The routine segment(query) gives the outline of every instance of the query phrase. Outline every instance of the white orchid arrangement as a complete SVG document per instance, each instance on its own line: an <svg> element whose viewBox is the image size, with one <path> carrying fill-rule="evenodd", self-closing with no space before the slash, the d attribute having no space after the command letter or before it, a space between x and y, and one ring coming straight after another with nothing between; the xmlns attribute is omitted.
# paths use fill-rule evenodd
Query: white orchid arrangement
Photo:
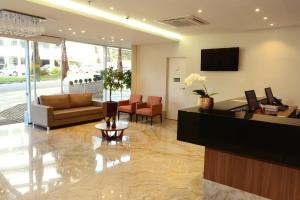
<svg viewBox="0 0 300 200"><path fill-rule="evenodd" d="M186 78L184 82L186 86L190 86L196 81L200 81L202 83L203 87L203 89L195 90L193 90L193 93L197 95L200 95L203 99L204 97L208 98L213 95L218 94L216 93L210 93L209 95L207 88L205 84L206 78L205 76L201 76L201 75L197 73L193 73L191 74Z"/></svg>

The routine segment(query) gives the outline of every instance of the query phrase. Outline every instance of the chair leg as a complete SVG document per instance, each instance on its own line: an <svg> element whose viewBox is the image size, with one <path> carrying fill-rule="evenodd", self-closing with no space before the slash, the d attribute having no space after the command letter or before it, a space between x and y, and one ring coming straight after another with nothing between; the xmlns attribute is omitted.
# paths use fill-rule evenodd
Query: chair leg
<svg viewBox="0 0 300 200"><path fill-rule="evenodd" d="M118 110L118 121L120 117L120 112Z"/></svg>
<svg viewBox="0 0 300 200"><path fill-rule="evenodd" d="M136 113L136 124L138 121L138 115Z"/></svg>
<svg viewBox="0 0 300 200"><path fill-rule="evenodd" d="M151 115L151 127L152 125L152 121L153 117Z"/></svg>
<svg viewBox="0 0 300 200"><path fill-rule="evenodd" d="M162 114L160 114L161 124L162 122Z"/></svg>
<svg viewBox="0 0 300 200"><path fill-rule="evenodd" d="M142 114L142 122L144 118L144 117Z"/></svg>
<svg viewBox="0 0 300 200"><path fill-rule="evenodd" d="M130 122L132 122L132 115L134 114L130 113Z"/></svg>

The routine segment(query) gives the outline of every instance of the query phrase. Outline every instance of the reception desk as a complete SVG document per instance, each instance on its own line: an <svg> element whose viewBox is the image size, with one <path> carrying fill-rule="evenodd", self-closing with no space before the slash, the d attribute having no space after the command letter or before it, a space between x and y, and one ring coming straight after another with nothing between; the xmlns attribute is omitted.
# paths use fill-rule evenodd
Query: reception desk
<svg viewBox="0 0 300 200"><path fill-rule="evenodd" d="M205 155L204 178L208 180L232 187L264 197L276 200L300 199L300 120L295 118L291 118L295 113L291 112L290 116L281 117L249 113L243 111L246 104L242 98L235 99L216 103L213 110L209 111L199 111L197 107L180 110L178 114L178 121L177 140L205 146Z"/></svg>

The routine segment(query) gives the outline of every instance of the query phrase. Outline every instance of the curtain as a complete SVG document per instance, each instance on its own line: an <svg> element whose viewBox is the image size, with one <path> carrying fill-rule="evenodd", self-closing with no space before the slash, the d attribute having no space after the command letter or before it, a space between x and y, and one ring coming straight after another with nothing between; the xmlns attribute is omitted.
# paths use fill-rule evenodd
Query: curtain
<svg viewBox="0 0 300 200"><path fill-rule="evenodd" d="M65 40L62 40L61 46L62 52L62 81L67 77L67 73L69 69L68 60L67 56L66 47Z"/></svg>
<svg viewBox="0 0 300 200"><path fill-rule="evenodd" d="M122 50L120 47L118 50L118 59L117 63L118 61L117 66L120 71L123 71L122 58Z"/></svg>

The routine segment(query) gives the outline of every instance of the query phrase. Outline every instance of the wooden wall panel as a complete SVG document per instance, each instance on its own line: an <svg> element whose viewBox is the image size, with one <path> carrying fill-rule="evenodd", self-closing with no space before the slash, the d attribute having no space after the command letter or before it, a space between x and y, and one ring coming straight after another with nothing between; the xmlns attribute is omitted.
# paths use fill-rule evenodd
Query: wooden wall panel
<svg viewBox="0 0 300 200"><path fill-rule="evenodd" d="M275 200L300 200L300 170L266 162L245 157L236 155L229 153L211 149L206 147L205 155L204 178L212 181L233 187L245 191Z"/></svg>

